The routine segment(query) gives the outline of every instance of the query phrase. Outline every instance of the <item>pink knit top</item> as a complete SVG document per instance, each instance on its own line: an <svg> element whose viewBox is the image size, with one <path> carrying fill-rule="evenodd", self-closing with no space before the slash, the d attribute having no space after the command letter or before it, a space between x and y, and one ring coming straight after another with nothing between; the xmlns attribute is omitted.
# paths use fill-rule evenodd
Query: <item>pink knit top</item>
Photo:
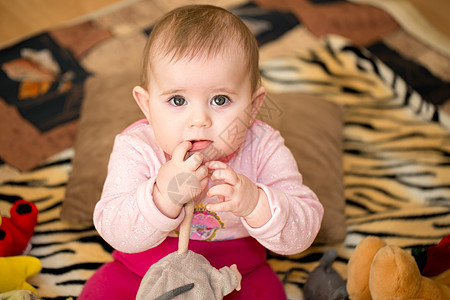
<svg viewBox="0 0 450 300"><path fill-rule="evenodd" d="M268 198L273 218L260 228L251 228L245 220L228 212L220 213L211 212L206 209L206 204L217 202L216 197L210 198L206 197L196 202L190 239L210 241L226 240L252 236L268 249L280 254L292 254L301 252L311 245L319 230L323 214L323 208L316 196L308 187L302 184L302 179L293 156L286 146L278 131L260 121L256 121L248 131L244 145L240 149L227 163L237 172L246 176L265 192ZM94 223L99 233L111 246L120 251L130 253L142 252L158 245L168 236L176 236L178 228L184 217L184 209L176 219L168 218L158 210L152 198L152 193L158 170L167 160L167 156L156 143L151 125L144 119L132 125L116 137L108 168L108 172L101 198L97 204L94 213Z"/></svg>

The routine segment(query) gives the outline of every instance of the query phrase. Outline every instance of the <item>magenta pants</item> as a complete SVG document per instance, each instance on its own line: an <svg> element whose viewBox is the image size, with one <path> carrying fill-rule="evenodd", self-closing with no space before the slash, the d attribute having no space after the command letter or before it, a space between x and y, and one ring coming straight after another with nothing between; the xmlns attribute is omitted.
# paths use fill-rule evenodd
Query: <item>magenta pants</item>
<svg viewBox="0 0 450 300"><path fill-rule="evenodd" d="M190 240L189 249L207 258L211 265L218 269L236 264L243 277L241 284L242 288L239 292L235 291L224 298L227 299L286 299L285 291L282 284L266 260L266 249L252 237L225 241L217 241L211 242ZM165 241L156 247L140 253L130 254L114 251L113 256L114 260L105 264L97 270L85 285L78 300L91 299L100 299L117 300L135 299L141 280L151 265L178 249L178 238L168 237Z"/></svg>

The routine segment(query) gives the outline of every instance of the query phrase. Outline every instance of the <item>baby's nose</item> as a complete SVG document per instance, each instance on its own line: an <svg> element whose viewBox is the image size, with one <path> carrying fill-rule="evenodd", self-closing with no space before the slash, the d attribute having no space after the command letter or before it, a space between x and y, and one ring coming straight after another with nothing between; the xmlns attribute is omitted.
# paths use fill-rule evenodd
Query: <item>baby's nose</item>
<svg viewBox="0 0 450 300"><path fill-rule="evenodd" d="M189 119L189 126L192 127L210 127L211 125L211 119L208 113L202 110L196 110L192 112L191 113Z"/></svg>

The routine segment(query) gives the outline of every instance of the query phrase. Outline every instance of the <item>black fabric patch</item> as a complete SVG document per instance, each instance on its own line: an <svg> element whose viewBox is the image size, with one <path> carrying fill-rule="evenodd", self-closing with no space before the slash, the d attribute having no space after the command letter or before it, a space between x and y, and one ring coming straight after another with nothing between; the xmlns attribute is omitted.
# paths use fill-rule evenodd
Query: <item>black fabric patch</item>
<svg viewBox="0 0 450 300"><path fill-rule="evenodd" d="M59 125L78 119L84 94L83 86L86 79L90 74L81 67L69 51L59 46L47 33L43 33L0 51L0 95L9 105L16 106L22 116L42 132L52 129ZM26 52L47 58L35 60Z"/></svg>

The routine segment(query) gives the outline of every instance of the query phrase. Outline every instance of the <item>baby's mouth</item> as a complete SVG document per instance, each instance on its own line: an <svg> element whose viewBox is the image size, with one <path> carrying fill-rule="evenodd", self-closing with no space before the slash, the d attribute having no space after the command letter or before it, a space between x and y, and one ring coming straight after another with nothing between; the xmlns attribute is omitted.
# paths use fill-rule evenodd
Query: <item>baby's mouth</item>
<svg viewBox="0 0 450 300"><path fill-rule="evenodd" d="M192 144L192 149L191 147L190 151L195 151L202 150L206 148L213 143L209 140L190 140L190 141Z"/></svg>

